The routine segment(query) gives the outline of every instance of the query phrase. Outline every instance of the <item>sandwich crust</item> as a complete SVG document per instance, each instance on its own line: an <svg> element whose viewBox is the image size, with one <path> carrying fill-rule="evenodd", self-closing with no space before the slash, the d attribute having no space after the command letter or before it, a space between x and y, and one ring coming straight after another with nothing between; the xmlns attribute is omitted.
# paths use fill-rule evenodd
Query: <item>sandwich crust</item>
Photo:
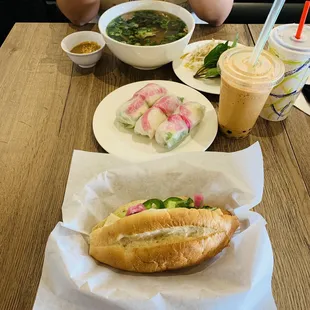
<svg viewBox="0 0 310 310"><path fill-rule="evenodd" d="M116 215L121 215L121 214L125 215L128 209L131 207L145 202L147 200L135 200L120 207L113 213ZM92 231L93 231L99 228L104 226L107 219L106 217L104 220L100 222L95 226L93 227Z"/></svg>
<svg viewBox="0 0 310 310"><path fill-rule="evenodd" d="M119 269L144 273L149 273L181 268L198 264L203 261L216 255L220 252L228 245L233 234L239 226L239 222L236 216L224 213L220 209L213 211L206 209L195 209L177 208L175 209L148 210L133 215L122 218L111 225L105 226L103 222L95 226L90 236L90 255L99 261ZM129 206L142 202L140 201L135 201L123 207L127 210Z"/></svg>

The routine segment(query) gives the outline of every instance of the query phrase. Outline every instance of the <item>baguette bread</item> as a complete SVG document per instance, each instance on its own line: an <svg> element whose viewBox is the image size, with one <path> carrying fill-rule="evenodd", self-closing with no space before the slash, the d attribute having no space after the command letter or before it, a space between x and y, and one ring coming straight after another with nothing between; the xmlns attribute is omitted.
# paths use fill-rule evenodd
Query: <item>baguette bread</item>
<svg viewBox="0 0 310 310"><path fill-rule="evenodd" d="M137 200L126 204L120 207L115 211L113 213L114 215L119 216L121 217L126 215L127 210L131 207L139 204L145 202L145 200ZM104 219L104 220L100 222L95 226L93 227L92 231L93 231L104 226L106 222L107 218Z"/></svg>
<svg viewBox="0 0 310 310"><path fill-rule="evenodd" d="M224 249L229 243L233 234L239 226L239 222L236 216L232 216L229 212L224 212L220 209L213 210L199 209L176 208L174 209L152 209L118 219L113 223L105 226L106 219L94 227L90 235L90 255L100 262L122 270L144 273L149 273L177 269L198 264L203 261L216 255ZM126 213L126 209L145 201L134 201L117 209L114 214Z"/></svg>

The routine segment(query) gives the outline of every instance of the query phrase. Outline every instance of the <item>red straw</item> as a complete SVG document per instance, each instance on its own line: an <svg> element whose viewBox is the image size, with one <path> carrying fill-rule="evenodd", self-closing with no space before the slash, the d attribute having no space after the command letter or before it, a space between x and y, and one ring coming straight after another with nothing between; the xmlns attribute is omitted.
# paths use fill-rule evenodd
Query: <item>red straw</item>
<svg viewBox="0 0 310 310"><path fill-rule="evenodd" d="M300 39L301 37L302 32L304 25L305 24L308 13L310 6L310 1L306 1L304 7L299 24L295 37L296 39Z"/></svg>

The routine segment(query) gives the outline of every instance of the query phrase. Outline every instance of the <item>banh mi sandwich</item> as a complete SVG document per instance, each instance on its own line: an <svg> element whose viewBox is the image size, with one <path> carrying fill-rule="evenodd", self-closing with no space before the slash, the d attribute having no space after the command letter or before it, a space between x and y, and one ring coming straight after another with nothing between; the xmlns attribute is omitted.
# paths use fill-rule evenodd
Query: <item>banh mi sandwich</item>
<svg viewBox="0 0 310 310"><path fill-rule="evenodd" d="M203 195L196 195L193 199L186 197L171 197L163 201L159 199L142 200L134 201L120 207L113 213L94 227L90 235L90 255L98 261L119 269L143 273L149 273L182 268L198 264L207 259L213 257L222 251L229 243L239 224L237 217L232 215L227 211L220 208L207 206L203 202Z"/></svg>

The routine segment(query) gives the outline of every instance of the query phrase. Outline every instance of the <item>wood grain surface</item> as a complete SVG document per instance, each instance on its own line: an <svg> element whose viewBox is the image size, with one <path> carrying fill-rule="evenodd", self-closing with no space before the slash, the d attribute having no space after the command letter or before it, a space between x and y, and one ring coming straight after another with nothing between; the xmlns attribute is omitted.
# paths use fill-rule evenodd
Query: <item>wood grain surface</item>
<svg viewBox="0 0 310 310"><path fill-rule="evenodd" d="M103 57L95 68L83 70L74 65L61 50L60 43L64 36L78 30L97 30L97 26L90 25L77 29L67 24L16 24L0 50L0 210L1 214L0 237L0 309L28 310L32 308L40 278L46 241L52 229L61 218L61 208L73 149L79 149L97 152L104 152L95 139L92 132L92 117L99 102L114 89L131 82L150 79L161 79L178 81L170 64L153 71L140 71L120 62L105 48ZM279 309L310 309L310 300L308 294L310 290L310 197L310 156L310 122L309 117L294 108L292 115L284 122L275 123L259 119L250 136L243 140L230 140L218 135L209 150L230 152L240 150L259 140L263 151L265 170L265 186L263 202L254 209L265 217L274 252L275 266L273 281L274 296ZM253 46L261 27L254 25L227 25L217 28L202 25L196 27L192 41L215 38L220 39L233 39L237 31L240 37L240 43ZM217 107L218 96L206 95Z"/></svg>

